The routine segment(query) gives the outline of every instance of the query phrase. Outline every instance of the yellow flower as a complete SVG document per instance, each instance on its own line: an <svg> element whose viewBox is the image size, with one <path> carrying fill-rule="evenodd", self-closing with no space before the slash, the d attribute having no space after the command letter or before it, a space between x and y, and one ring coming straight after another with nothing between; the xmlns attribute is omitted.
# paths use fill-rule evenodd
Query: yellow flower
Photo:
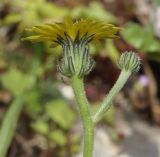
<svg viewBox="0 0 160 157"><path fill-rule="evenodd" d="M97 41L101 39L110 38L116 38L120 28L115 26L111 24L108 24L104 21L94 20L88 19L76 21L73 22L70 18L65 18L64 23L59 23L47 24L39 26L35 26L29 29L30 33L31 32L35 34L25 38L25 40L29 40L33 42L37 42L46 41L51 42L52 46L54 46L61 45L63 49L63 56L59 61L57 65L59 71L64 75L68 77L71 77L75 75L82 77L87 74L93 69L94 65L94 61L90 55L89 54L89 47L88 43L93 41Z"/></svg>
<svg viewBox="0 0 160 157"><path fill-rule="evenodd" d="M111 24L109 24L104 21L89 19L84 19L78 20L73 22L70 18L65 18L64 21L64 23L60 23L46 24L38 26L35 26L27 30L33 33L35 34L25 38L23 39L25 40L29 40L33 42L35 42L48 41L52 43L52 46L58 46L56 45L61 44L62 40L64 42L67 40L66 37L67 36L71 38L71 39L73 43L76 39L78 40L82 39L84 36L87 40L88 38L87 43L92 41L96 41L101 39L110 38L116 38L117 36L118 31L119 33L120 28L115 26Z"/></svg>

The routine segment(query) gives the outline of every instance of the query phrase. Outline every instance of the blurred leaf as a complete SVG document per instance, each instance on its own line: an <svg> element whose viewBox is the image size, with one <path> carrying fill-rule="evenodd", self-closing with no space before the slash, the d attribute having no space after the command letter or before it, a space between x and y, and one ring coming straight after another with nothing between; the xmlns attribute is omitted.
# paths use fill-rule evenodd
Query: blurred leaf
<svg viewBox="0 0 160 157"><path fill-rule="evenodd" d="M75 119L75 115L74 111L70 108L66 102L62 100L54 100L56 101L52 101L46 104L46 111L47 113L53 120L54 121L63 128L65 129L69 129L72 126Z"/></svg>
<svg viewBox="0 0 160 157"><path fill-rule="evenodd" d="M44 104L47 102L51 101L55 99L62 99L60 98L64 99L63 98L61 94L55 85L52 80L47 80L42 82L41 81L39 92L40 90L40 97L41 95L40 100L40 102Z"/></svg>
<svg viewBox="0 0 160 157"><path fill-rule="evenodd" d="M107 124L112 125L114 124L114 120L115 110L112 104L111 106L104 115L102 120L106 122ZM100 104L99 103L95 103L92 107L93 114L94 113L97 111L97 110Z"/></svg>
<svg viewBox="0 0 160 157"><path fill-rule="evenodd" d="M144 31L142 31L142 27L141 29L140 25L133 23L128 23L123 29L122 34L125 40L137 48L140 48L143 43L143 38L141 37L144 37Z"/></svg>
<svg viewBox="0 0 160 157"><path fill-rule="evenodd" d="M146 27L144 27L138 24L134 23L128 23L125 27L122 32L122 35L126 42L127 42L132 45L136 48L140 50L148 53L150 52L154 52L158 51L159 53L160 49L160 44L158 40L154 37L154 34L152 29L150 25L149 25Z"/></svg>
<svg viewBox="0 0 160 157"><path fill-rule="evenodd" d="M160 0L153 0L152 2L154 5L159 7L160 5Z"/></svg>
<svg viewBox="0 0 160 157"><path fill-rule="evenodd" d="M39 133L43 134L44 135L48 135L49 131L49 126L47 122L40 120L39 120L32 122L31 125L32 128Z"/></svg>
<svg viewBox="0 0 160 157"><path fill-rule="evenodd" d="M111 125L111 127L114 123L115 107L114 109L113 104L106 113L103 118L104 121L108 123L107 124Z"/></svg>
<svg viewBox="0 0 160 157"><path fill-rule="evenodd" d="M19 22L18 32L24 31L25 27L32 26L36 24L40 24L41 22L45 20L49 21L54 20L61 19L68 14L70 10L69 9L65 7L59 6L57 4L43 0L23 0L25 1L19 0L13 0L7 3L7 4L9 12L5 18L1 20L0 18L0 24L12 24L16 22Z"/></svg>
<svg viewBox="0 0 160 157"><path fill-rule="evenodd" d="M10 68L5 74L1 76L0 80L1 80L4 87L11 92L16 96L21 94L22 93L26 90L32 87L32 86L34 82L34 78L31 76L23 73L19 70L15 68Z"/></svg>
<svg viewBox="0 0 160 157"><path fill-rule="evenodd" d="M68 11L68 9L64 7L61 6L61 7L53 3L45 2L47 1L43 0L39 5L37 8L38 8L41 14L41 15L46 16L47 16L54 17L52 16L59 18L57 17L62 17L66 15Z"/></svg>
<svg viewBox="0 0 160 157"><path fill-rule="evenodd" d="M21 15L17 13L10 13L12 14L8 14L3 20L3 24L6 25L19 22L21 19Z"/></svg>
<svg viewBox="0 0 160 157"><path fill-rule="evenodd" d="M76 153L80 152L80 145L78 144L73 144L71 147L71 152L75 154Z"/></svg>
<svg viewBox="0 0 160 157"><path fill-rule="evenodd" d="M118 50L112 40L107 40L106 45L105 45L108 52L108 54L107 54L113 62L113 63L117 64L118 59L119 61L120 54Z"/></svg>
<svg viewBox="0 0 160 157"><path fill-rule="evenodd" d="M71 152L75 153L74 154L79 152L80 151L80 147L81 137L80 135L76 133L77 134L73 134L70 138L72 138L70 140L72 144L71 147Z"/></svg>
<svg viewBox="0 0 160 157"><path fill-rule="evenodd" d="M101 3L97 2L93 1L95 2L92 2L88 5L90 6L83 6L77 7L74 9L73 10L71 13L71 14L75 19L75 17L78 18L94 18L104 20L108 22L116 22L116 17L111 14L111 13L106 11L104 8L104 7Z"/></svg>
<svg viewBox="0 0 160 157"><path fill-rule="evenodd" d="M62 146L66 145L67 141L67 139L65 135L62 131L63 130L54 130L56 131L52 131L49 135L50 139L52 140L57 144L61 146Z"/></svg>
<svg viewBox="0 0 160 157"><path fill-rule="evenodd" d="M40 94L39 92L35 90L32 90L26 95L25 100L26 98L25 102L27 105L25 107L27 111L27 112L32 118L36 118L39 113L43 110L42 105L41 103L40 105Z"/></svg>

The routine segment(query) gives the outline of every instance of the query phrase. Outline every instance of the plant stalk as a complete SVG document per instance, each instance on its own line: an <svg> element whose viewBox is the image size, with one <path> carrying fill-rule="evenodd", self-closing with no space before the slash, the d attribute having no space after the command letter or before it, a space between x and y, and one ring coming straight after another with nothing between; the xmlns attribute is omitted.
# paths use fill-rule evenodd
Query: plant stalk
<svg viewBox="0 0 160 157"><path fill-rule="evenodd" d="M20 114L23 107L23 102L21 96L18 96L12 103L7 111L3 120L2 123L0 131L0 157L6 157L7 153L13 137L15 133L16 128L18 119Z"/></svg>
<svg viewBox="0 0 160 157"><path fill-rule="evenodd" d="M107 95L102 103L98 109L93 117L93 122L96 123L102 118L105 112L109 109L112 104L112 101L113 99L117 94L123 87L126 82L131 74L131 72L129 71L122 70L120 74L118 79L112 88L109 92L109 94Z"/></svg>
<svg viewBox="0 0 160 157"><path fill-rule="evenodd" d="M78 77L79 76L73 76L71 80L76 100L77 101L80 112L81 117L83 125L84 133L84 144L83 157L92 157L93 152L94 134L94 125L91 117L91 113L90 113L88 100L87 100L84 88L83 79Z"/></svg>

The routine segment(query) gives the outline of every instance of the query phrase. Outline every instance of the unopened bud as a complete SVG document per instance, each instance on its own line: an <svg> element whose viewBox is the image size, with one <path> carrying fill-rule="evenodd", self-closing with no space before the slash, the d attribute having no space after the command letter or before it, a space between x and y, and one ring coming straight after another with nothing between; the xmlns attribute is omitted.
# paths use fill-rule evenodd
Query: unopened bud
<svg viewBox="0 0 160 157"><path fill-rule="evenodd" d="M129 52L124 52L121 56L119 62L119 66L121 70L129 71L134 72L138 72L140 68L140 57L135 53L131 51Z"/></svg>

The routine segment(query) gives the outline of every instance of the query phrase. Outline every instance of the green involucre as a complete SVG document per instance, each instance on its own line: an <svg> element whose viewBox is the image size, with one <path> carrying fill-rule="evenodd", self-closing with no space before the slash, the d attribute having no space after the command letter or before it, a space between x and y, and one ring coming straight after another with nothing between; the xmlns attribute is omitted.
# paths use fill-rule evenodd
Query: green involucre
<svg viewBox="0 0 160 157"><path fill-rule="evenodd" d="M134 52L130 51L131 52L124 52L121 56L119 62L119 66L121 70L123 70L133 72L138 72L140 68L140 59Z"/></svg>
<svg viewBox="0 0 160 157"><path fill-rule="evenodd" d="M79 36L78 35L74 42L71 39L67 34L66 36L66 40L63 40L63 39L59 37L59 42L63 49L63 53L64 53L63 57L58 63L58 70L64 75L68 77L72 77L73 75L77 75L78 77L82 77L85 75L86 75L93 69L94 65L94 61L89 54L89 47L88 42L92 39L89 37L84 36L83 38L79 38Z"/></svg>

